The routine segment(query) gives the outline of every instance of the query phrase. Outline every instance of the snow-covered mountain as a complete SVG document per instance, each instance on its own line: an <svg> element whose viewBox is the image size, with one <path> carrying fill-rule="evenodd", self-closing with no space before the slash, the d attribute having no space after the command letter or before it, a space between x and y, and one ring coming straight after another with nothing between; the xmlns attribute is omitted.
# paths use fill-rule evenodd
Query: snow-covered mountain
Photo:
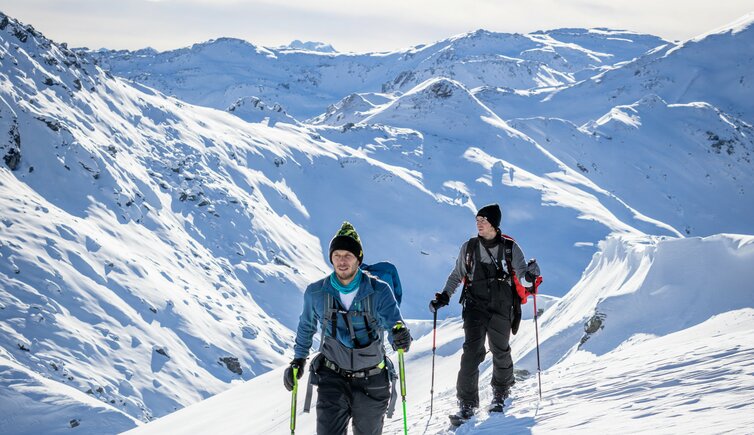
<svg viewBox="0 0 754 435"><path fill-rule="evenodd" d="M607 314L622 329L604 343L594 335L581 346L601 356L630 342L642 315L572 300L594 281L593 300L613 300L613 278L640 286L654 247L673 246L675 258L704 254L689 235L735 232L752 234L752 140L746 93L729 88L669 96L635 84L636 76L624 73L638 63L670 65L646 74L672 75L713 57L704 51L735 52L752 40L747 19L731 28L676 45L652 36L602 29L562 29L516 36L479 31L395 53L365 54L320 53L302 47L264 48L227 37L171 52L73 51L9 17L0 14L0 196L0 373L0 433L62 432L117 433L256 378L227 394L278 395L279 371L259 376L288 362L304 287L330 270L323 253L342 220L352 220L362 237L367 262L389 259L399 267L405 290L403 312L411 318L427 318L426 302L443 283L461 245L473 232L473 214L478 206L497 201L503 205L503 230L515 236L529 256L537 256L547 277L542 291L559 296L573 290L541 319L550 353L545 368L580 354L583 323ZM453 379L460 342L459 304L451 304L442 328L452 345L443 351L445 380ZM734 263L750 259L748 237L717 236L707 239L730 250L719 257ZM624 76L628 98L608 105L592 88L602 83L616 89ZM694 324L708 316L752 305L749 295L742 295L733 306L708 304L712 311L692 311ZM531 336L528 328L514 345L520 366L531 371ZM651 293L675 282L663 274L676 269L680 261L670 261L642 291ZM748 64L720 56L729 74L749 75ZM426 337L418 339L410 364L426 364ZM691 46L700 53L677 64L649 60L688 53ZM672 324L649 332L664 337L690 326ZM698 80L718 83L717 70L699 70ZM728 316L745 331L749 320L733 311ZM417 337L428 327L419 319L412 326ZM237 410L219 396L207 402ZM275 392L259 386L274 382Z"/></svg>
<svg viewBox="0 0 754 435"><path fill-rule="evenodd" d="M290 322L294 315L270 309L270 300L299 294L299 287L325 272L319 242L301 227L273 211L263 195L295 198L282 181L277 183L249 169L229 170L237 159L267 161L265 154L283 158L288 145L306 150L305 135L281 132L265 137L235 116L208 109L186 108L185 104L147 89L139 90L94 66L90 60L48 40L33 29L2 16L2 100L0 126L4 139L1 149L8 165L0 171L2 223L0 238L0 270L4 277L0 299L4 369L22 366L112 405L120 412L145 421L224 390L229 383L251 378L286 360L292 334L280 321ZM120 417L120 424L133 423Z"/></svg>
<svg viewBox="0 0 754 435"><path fill-rule="evenodd" d="M751 291L754 236L719 235L707 238L667 239L648 237L611 237L601 243L601 249L574 288L563 299L545 309L539 321L543 400L539 401L537 375L537 367L533 320L524 320L512 343L518 378L504 416L481 413L456 431L450 431L446 415L455 412L455 380L462 350L463 331L460 319L450 319L438 325L433 409L430 415L430 397L432 345L431 321L410 325L415 331L429 331L414 342L406 357L408 433L519 434L542 433L604 433L629 434L658 432L669 433L746 433L754 424L754 380L752 369L754 330L754 296ZM281 386L282 367L196 405L191 406L127 433L131 434L254 433L279 433L288 429L291 395ZM315 415L301 413L303 392L299 397L296 433L314 434ZM392 419L386 420L385 433L403 433L402 413L398 410ZM491 358L481 363L480 386L488 386L491 376ZM489 387L482 387L480 393L482 404L490 400ZM250 407L249 396L266 397ZM697 273L701 270L725 272ZM523 311L531 310L529 301Z"/></svg>
<svg viewBox="0 0 754 435"><path fill-rule="evenodd" d="M653 93L671 104L685 104L695 102L705 102L733 117L741 119L750 124L754 122L754 113L749 103L754 97L754 60L751 55L751 46L754 39L754 12L729 25L679 44L669 44L662 45L633 60L613 67L571 86L526 93L513 93L507 90L488 90L478 97L506 119L536 116L543 116L567 119L579 125L595 119L616 106L632 104Z"/></svg>
<svg viewBox="0 0 754 435"><path fill-rule="evenodd" d="M707 235L717 232L754 233L752 186L751 154L754 150L751 132L754 116L749 110L752 88L750 47L754 41L753 19L750 14L729 25L681 43L671 43L652 36L605 29L560 29L523 35L494 33L480 30L400 52L381 54L335 54L297 53L295 58L270 50L265 57L237 51L220 56L228 40L212 41L182 50L144 54L101 51L94 54L115 72L185 99L220 108L228 107L217 97L247 93L267 101L283 101L289 116L347 130L353 125L377 124L406 127L425 134L416 121L435 123L435 134L445 139L458 135L484 137L467 120L489 111L530 137L570 168L639 211L669 225L685 235ZM485 108L461 109L447 103L442 110L417 110L404 120L386 119L386 113L432 103L438 94L426 91L430 84L437 89L446 85L433 83L442 77L450 87L459 85ZM278 86L285 86L285 96L260 88L256 90L229 88L216 80L215 70L233 71L247 65L232 81L236 87L249 82L264 83L274 70ZM716 210L730 210L731 218L721 222ZM424 150L433 146L424 135L417 146ZM352 144L346 138L334 138L327 131L322 134L340 143ZM183 77L190 73L194 79L182 89ZM319 106L321 112L313 118L308 110ZM304 84L300 79L315 76L319 79ZM214 62L203 61L212 52ZM721 189L731 194L716 195Z"/></svg>
<svg viewBox="0 0 754 435"><path fill-rule="evenodd" d="M239 98L256 97L271 104L281 104L295 118L301 120L315 117L326 111L327 107L354 93L405 92L432 77L446 77L460 81L470 88L485 86L519 89L568 84L608 66L631 60L648 50L667 42L654 36L627 32L573 29L562 29L525 35L495 33L479 30L430 44L390 53L327 53L255 46L243 40L223 38L196 44L187 48L158 53L150 49L135 51L99 51L93 54L102 66L116 74L155 88L188 102L225 110Z"/></svg>

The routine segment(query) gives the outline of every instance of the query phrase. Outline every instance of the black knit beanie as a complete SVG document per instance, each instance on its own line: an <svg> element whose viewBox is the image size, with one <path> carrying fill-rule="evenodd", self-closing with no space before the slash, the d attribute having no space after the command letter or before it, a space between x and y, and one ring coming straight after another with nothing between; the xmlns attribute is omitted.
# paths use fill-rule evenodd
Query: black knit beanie
<svg viewBox="0 0 754 435"><path fill-rule="evenodd" d="M332 265L332 255L335 250L345 250L354 254L357 258L360 265L363 260L363 251L359 236L352 224L346 221L342 225L340 229L333 239L331 240L329 250L329 258Z"/></svg>
<svg viewBox="0 0 754 435"><path fill-rule="evenodd" d="M485 218L494 228L499 228L501 223L502 213L498 204L491 204L480 208L476 215L478 217L480 216Z"/></svg>

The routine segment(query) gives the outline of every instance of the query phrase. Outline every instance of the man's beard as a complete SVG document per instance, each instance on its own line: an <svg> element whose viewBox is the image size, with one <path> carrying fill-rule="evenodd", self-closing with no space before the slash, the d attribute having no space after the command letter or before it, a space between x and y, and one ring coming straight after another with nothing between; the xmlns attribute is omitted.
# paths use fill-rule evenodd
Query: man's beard
<svg viewBox="0 0 754 435"><path fill-rule="evenodd" d="M357 270L349 271L342 272L338 270L336 270L336 275L340 281L349 281L353 279L355 277Z"/></svg>

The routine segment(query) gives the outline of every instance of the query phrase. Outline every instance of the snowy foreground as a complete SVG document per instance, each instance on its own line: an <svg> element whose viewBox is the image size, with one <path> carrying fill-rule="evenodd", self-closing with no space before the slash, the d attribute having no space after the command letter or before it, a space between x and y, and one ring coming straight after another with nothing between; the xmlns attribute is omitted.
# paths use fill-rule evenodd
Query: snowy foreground
<svg viewBox="0 0 754 435"><path fill-rule="evenodd" d="M489 416L485 411L457 430L457 434L542 433L641 433L742 433L754 426L754 299L751 284L754 275L754 237L722 235L701 239L645 240L608 239L577 286L566 297L547 309L540 319L540 336L543 367L542 381L543 399L538 401L536 374L518 382L505 416ZM282 367L221 394L136 429L128 434L193 434L204 433L247 434L287 433L290 397L282 386ZM409 433L448 433L447 414L455 411L455 376L460 360L463 333L460 320L453 318L438 324L434 408L430 415L431 322L417 322L411 326L421 337L415 341L406 359L407 368ZM525 320L512 344L517 367L536 373L533 320ZM302 414L303 392L299 396L298 434L315 433L315 414ZM402 432L402 416L399 404L393 419L386 422L385 434ZM584 325L598 313L603 327L588 335ZM490 359L482 364L481 384L490 382ZM481 390L482 403L489 401L489 387Z"/></svg>

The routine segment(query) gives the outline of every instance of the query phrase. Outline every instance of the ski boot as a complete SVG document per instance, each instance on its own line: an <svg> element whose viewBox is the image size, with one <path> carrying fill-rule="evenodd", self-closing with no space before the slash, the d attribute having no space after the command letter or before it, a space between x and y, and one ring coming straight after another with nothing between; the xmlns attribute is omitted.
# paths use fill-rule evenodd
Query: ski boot
<svg viewBox="0 0 754 435"><path fill-rule="evenodd" d="M489 412L497 412L502 413L504 408L504 403L505 399L509 397L509 388L493 388L493 396L491 404L489 408Z"/></svg>
<svg viewBox="0 0 754 435"><path fill-rule="evenodd" d="M471 403L461 403L459 411L455 414L448 415L452 425L457 427L464 423L470 419L474 416L476 407Z"/></svg>

